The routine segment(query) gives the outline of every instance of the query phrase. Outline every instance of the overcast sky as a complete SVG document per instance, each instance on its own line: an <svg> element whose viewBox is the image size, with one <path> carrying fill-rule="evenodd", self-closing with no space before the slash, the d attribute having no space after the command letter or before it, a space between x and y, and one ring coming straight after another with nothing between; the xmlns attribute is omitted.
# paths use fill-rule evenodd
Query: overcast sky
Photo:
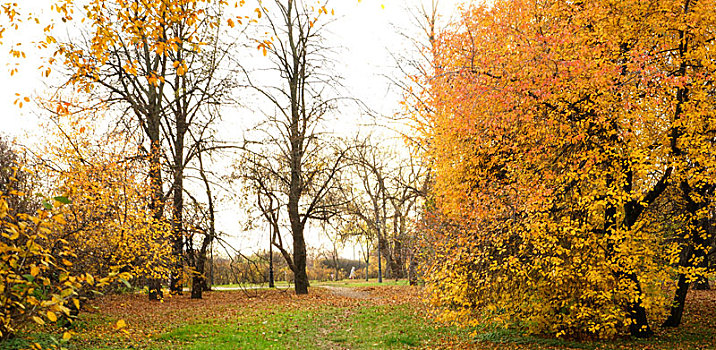
<svg viewBox="0 0 716 350"><path fill-rule="evenodd" d="M420 32L413 22L413 15L408 11L418 9L423 1L428 8L432 0L332 0L327 7L335 9L334 23L330 26L332 42L326 46L336 47L336 73L342 76L346 94L359 100L379 115L388 116L400 111L401 91L390 79L401 78L402 73L397 67L395 56L404 57L416 54L414 44L404 36L420 39ZM19 72L10 77L9 71L17 61L8 56L9 46L17 42L25 43L42 39L41 27L26 22L20 31L6 31L0 51L0 133L17 138L19 143L30 144L43 140L43 130L39 126L43 119L31 105L20 109L12 103L18 98L16 94L32 97L49 93L49 86L56 85L63 78L57 74L51 75L51 79L43 79L36 68L44 62L38 56L48 54L29 49L27 44L23 45L29 57L20 61ZM372 120L359 109L346 109L340 123L333 124L339 133L346 134L356 132L358 126ZM238 234L237 211L226 205L221 210L217 229ZM219 129L228 135L238 135L248 126L245 119L237 116L225 116ZM251 234L242 234L240 238L233 240L234 244L244 252L264 243L267 239ZM439 8L444 22L454 15L460 0L439 0ZM328 243L315 229L307 235L307 244L314 248ZM47 5L45 1L23 1L20 6L33 6L38 10ZM344 257L353 257L353 247L347 247L343 253ZM246 7L251 8L251 1L247 1ZM234 110L245 115L246 111Z"/></svg>

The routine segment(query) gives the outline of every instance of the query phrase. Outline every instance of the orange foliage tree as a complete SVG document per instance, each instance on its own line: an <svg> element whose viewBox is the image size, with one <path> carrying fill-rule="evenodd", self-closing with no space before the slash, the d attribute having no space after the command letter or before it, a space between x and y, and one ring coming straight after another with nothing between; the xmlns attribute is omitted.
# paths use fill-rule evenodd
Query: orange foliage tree
<svg viewBox="0 0 716 350"><path fill-rule="evenodd" d="M716 15L713 1L620 1L592 0L571 2L506 0L465 10L460 20L435 39L435 73L425 77L424 112L419 118L435 177L434 199L438 221L431 232L437 243L428 270L435 303L448 307L445 315L455 321L490 316L509 325L520 325L535 333L612 337L627 331L640 337L652 335L648 318L674 317L684 305L685 285L708 272L698 266L705 255L703 242L710 238L703 225L712 206L715 163L713 132ZM670 199L671 206L684 208L681 215L666 225L656 203ZM679 274L679 292L672 303L673 277ZM680 253L689 251L687 258L679 262Z"/></svg>

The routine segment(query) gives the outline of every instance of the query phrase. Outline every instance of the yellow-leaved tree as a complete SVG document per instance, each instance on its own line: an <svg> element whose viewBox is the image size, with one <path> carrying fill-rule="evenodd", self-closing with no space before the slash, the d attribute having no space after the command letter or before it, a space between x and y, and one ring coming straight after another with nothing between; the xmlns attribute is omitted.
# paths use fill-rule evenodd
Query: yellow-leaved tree
<svg viewBox="0 0 716 350"><path fill-rule="evenodd" d="M427 268L435 303L446 307L445 317L463 323L492 318L507 325L522 327L534 333L612 337L628 332L641 338L652 335L649 320L669 318L665 325L678 325L688 283L709 272L699 266L705 255L705 242L713 238L704 230L712 204L716 158L714 152L714 35L716 28L715 1L633 0L539 1L505 0L466 9L459 21L439 35L435 42L435 73L424 77L423 113L418 118L435 176L434 218L427 231L435 243ZM680 212L676 220L666 214Z"/></svg>
<svg viewBox="0 0 716 350"><path fill-rule="evenodd" d="M69 243L74 256L72 271L102 276L121 271L141 279L161 279L168 275L171 265L175 260L171 247L171 226L167 219L155 218L151 209L151 188L147 178L149 171L145 157L141 154L136 141L129 133L119 130L100 131L106 119L107 111L97 106L93 109L71 111L76 109L77 105L60 102L64 107L54 116L54 142L49 143L44 152L45 164L52 164L43 171L58 186L57 190L72 199L72 204L63 208L64 219L61 238Z"/></svg>
<svg viewBox="0 0 716 350"><path fill-rule="evenodd" d="M22 159L16 156L15 150L0 139L0 233L0 342L12 338L27 322L40 324L51 323L71 319L73 309L78 310L80 295L90 289L103 288L121 275L116 273L109 273L96 278L88 273L74 270L73 263L77 256L69 241L64 238L65 212L71 201L65 196L42 199L34 195L33 190L39 189L29 183L39 179L24 167ZM64 339L70 337L67 332Z"/></svg>

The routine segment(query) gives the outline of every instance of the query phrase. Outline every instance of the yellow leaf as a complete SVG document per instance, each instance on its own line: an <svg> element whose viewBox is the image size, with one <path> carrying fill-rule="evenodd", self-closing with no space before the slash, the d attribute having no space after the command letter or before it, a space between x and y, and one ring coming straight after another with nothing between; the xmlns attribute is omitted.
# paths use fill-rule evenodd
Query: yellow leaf
<svg viewBox="0 0 716 350"><path fill-rule="evenodd" d="M43 325L45 324L44 319L43 321L40 317L36 316L34 316L33 315L32 320L38 324Z"/></svg>
<svg viewBox="0 0 716 350"><path fill-rule="evenodd" d="M33 277L37 276L40 272L40 271L39 267L35 266L32 266L30 272L30 273Z"/></svg>
<svg viewBox="0 0 716 350"><path fill-rule="evenodd" d="M51 311L47 311L47 316L50 321L55 322L57 321L57 317L55 313Z"/></svg>
<svg viewBox="0 0 716 350"><path fill-rule="evenodd" d="M62 339L66 341L70 339L72 336L70 332L64 332L63 337L62 335Z"/></svg>
<svg viewBox="0 0 716 350"><path fill-rule="evenodd" d="M125 328L127 326L125 321L122 319L121 319L116 322L115 329L119 330Z"/></svg>

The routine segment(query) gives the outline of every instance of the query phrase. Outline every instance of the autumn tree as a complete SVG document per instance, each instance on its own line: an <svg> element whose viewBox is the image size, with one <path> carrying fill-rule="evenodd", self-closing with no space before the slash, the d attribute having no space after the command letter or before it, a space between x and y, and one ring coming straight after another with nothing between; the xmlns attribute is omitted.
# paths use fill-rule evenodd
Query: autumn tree
<svg viewBox="0 0 716 350"><path fill-rule="evenodd" d="M278 155L278 168L266 169L283 190L292 241L292 263L294 267L296 293L305 295L308 291L308 278L306 272L306 245L304 233L310 219L324 219L331 214L331 204L324 205L326 197L333 187L335 176L343 162L344 150L334 149L322 129L322 124L336 104L336 98L330 95L335 87L335 79L329 70L331 61L327 58L322 35L328 22L328 11L324 3L312 4L299 0L275 0L268 4L260 2L261 20L269 36L258 40L258 46L271 60L273 73L279 85L268 83L259 84L254 78L250 84L271 106L264 111L269 119L263 125L267 138L259 140L259 144L270 146L265 152L256 146L250 152L260 157L270 153Z"/></svg>
<svg viewBox="0 0 716 350"><path fill-rule="evenodd" d="M16 182L30 179L29 174L39 170L24 167L31 166L12 154L15 150L3 147L2 160L9 160L15 164L0 171L4 180L0 189L0 342L10 339L25 323L35 323L40 325L59 323L61 319L70 320L74 310L79 310L81 296L93 290L101 290L119 278L125 279L129 277L115 269L104 274L94 274L87 271L77 271L74 265L79 253L66 238L71 234L64 230L67 225L68 208L72 202L66 194L53 197L37 198L37 194L29 191L30 187ZM72 334L65 332L63 339L69 339ZM37 203L42 205L23 205L28 203Z"/></svg>
<svg viewBox="0 0 716 350"><path fill-rule="evenodd" d="M274 154L268 157L248 154L239 167L240 173L237 175L253 198L253 203L257 213L250 216L258 216L258 220L265 222L269 232L269 285L273 287L274 266L273 257L273 248L276 247L288 266L295 274L295 267L291 253L289 242L284 243L285 220L281 215L286 209L284 193L286 192L285 184L276 176L280 171L276 166L282 164L281 157Z"/></svg>
<svg viewBox="0 0 716 350"><path fill-rule="evenodd" d="M217 119L216 107L224 101L231 87L229 76L217 73L229 50L220 41L222 13L226 1L162 1L147 3L136 1L112 1L96 0L85 6L90 33L88 42L68 41L60 46L65 58L65 65L71 72L70 83L83 89L93 98L114 105L123 116L122 121L130 130L138 130L146 139L145 153L149 164L149 178L153 189L150 209L157 220L163 218L166 199L171 198L171 220L174 232L172 239L174 254L178 259L172 271L170 287L173 292L181 292L180 281L183 243L184 169L197 156L198 145L191 142L190 134L205 134L208 126ZM164 167L168 168L169 188L165 193Z"/></svg>
<svg viewBox="0 0 716 350"><path fill-rule="evenodd" d="M95 276L106 276L121 270L138 278L161 278L168 273L174 259L169 242L171 231L169 224L163 220L157 220L147 209L150 205L150 188L144 180L147 172L135 139L126 131L119 129L102 130L100 126L108 117L102 109L85 110L76 105L67 106L60 109L68 113L57 114L52 117L53 123L46 128L52 131L51 141L42 148L43 159L38 168L45 178L50 179L58 191L72 199L72 204L64 207L64 218L61 235L55 238L70 243L74 256L68 259L73 263L68 270L74 273L88 273Z"/></svg>
<svg viewBox="0 0 716 350"><path fill-rule="evenodd" d="M709 190L713 159L709 116L713 110L713 64L707 53L713 50L713 1L623 1L618 3L596 0L575 2L547 2L497 1L491 6L474 6L464 12L459 22L436 38L436 71L425 78L426 94L420 99L430 107L417 109L435 178L434 195L438 218L444 223L433 226L432 234L440 238L428 271L436 304L451 306L448 318L485 313L509 325L519 321L533 332L557 334L592 334L608 338L627 330L638 338L652 335L648 315L658 318L684 305L684 283L705 272L697 268L701 253L673 265L684 247L703 251L703 241L708 235L701 224L710 202ZM655 204L672 187L680 190L686 213L676 230L677 244L655 222ZM674 304L661 284L675 271L681 274Z"/></svg>

